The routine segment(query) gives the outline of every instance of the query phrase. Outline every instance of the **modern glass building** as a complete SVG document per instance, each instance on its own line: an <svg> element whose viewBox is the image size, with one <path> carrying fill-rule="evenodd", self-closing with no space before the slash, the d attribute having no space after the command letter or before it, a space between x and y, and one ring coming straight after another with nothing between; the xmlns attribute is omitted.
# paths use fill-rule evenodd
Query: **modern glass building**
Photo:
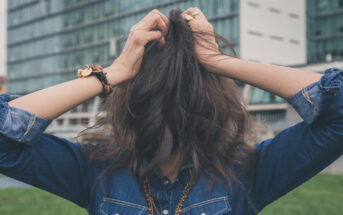
<svg viewBox="0 0 343 215"><path fill-rule="evenodd" d="M288 43L286 33L277 39L267 32L261 32L257 36L251 33L257 31L249 28L254 26L245 25L246 30L242 34L241 19L250 20L252 14L258 14L265 10L269 20L273 19L276 23L278 19L300 21L293 18L281 9L283 0L274 1L270 3L262 3L256 0L141 0L8 0L8 52L7 75L6 80L8 93L17 94L25 94L76 78L76 69L87 64L99 64L103 66L109 65L119 54L125 42L125 38L131 27L150 11L155 8L166 14L172 9L178 8L182 10L196 6L201 9L213 25L216 32L228 39L233 43L235 51L240 54L242 35L245 41L252 41L256 39L263 39L263 44L275 43L279 44ZM256 118L268 121L281 121L285 115L286 105L284 99L257 88L245 85L237 81L242 90L243 94L248 94L246 102L254 106L252 113ZM97 110L96 106L101 103L98 97L79 106L52 123L61 126L66 130L81 124L87 126ZM258 105L277 104L279 108L268 106L266 111ZM260 51L253 60L259 60ZM296 45L302 44L298 41ZM241 12L241 8L246 8Z"/></svg>
<svg viewBox="0 0 343 215"><path fill-rule="evenodd" d="M9 93L24 94L72 79L76 77L76 68L86 64L100 64L106 66L116 57L124 43L122 38L128 33L130 28L152 9L157 8L164 13L175 8L185 9L194 5L199 6L210 19L218 33L229 39L238 47L238 0L124 0L8 0L8 73L7 80Z"/></svg>
<svg viewBox="0 0 343 215"><path fill-rule="evenodd" d="M307 0L307 18L308 16L307 25L307 53L308 63L343 60L343 0Z"/></svg>

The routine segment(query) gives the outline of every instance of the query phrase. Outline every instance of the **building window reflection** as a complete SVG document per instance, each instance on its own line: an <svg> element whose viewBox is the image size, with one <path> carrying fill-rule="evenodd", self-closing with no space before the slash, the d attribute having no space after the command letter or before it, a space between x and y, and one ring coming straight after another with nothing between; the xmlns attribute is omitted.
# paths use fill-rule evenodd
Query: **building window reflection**
<svg viewBox="0 0 343 215"><path fill-rule="evenodd" d="M112 61L109 47L110 41L114 38L119 38L116 44L117 54L123 48L125 35L129 33L130 28L150 10L156 7L165 13L175 8L186 9L191 6L197 6L201 8L207 17L212 18L215 31L234 43L234 48L238 51L238 0L191 0L174 2L170 0L128 0L124 1L118 0L101 0L97 1L77 0L45 0L43 6L41 1L31 0L9 0L8 5L8 70L12 71L8 75L8 91L15 93L25 93L47 87L57 83L75 78L74 70L78 65L99 63L105 65ZM23 74L23 70L30 71L30 74ZM224 53L230 53L229 49L224 49ZM25 76L34 78L20 78Z"/></svg>

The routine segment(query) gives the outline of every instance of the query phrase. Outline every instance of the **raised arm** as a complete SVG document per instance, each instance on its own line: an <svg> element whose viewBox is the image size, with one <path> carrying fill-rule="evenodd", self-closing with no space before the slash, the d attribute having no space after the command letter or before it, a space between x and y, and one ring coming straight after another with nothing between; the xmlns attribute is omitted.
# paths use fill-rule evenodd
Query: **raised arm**
<svg viewBox="0 0 343 215"><path fill-rule="evenodd" d="M10 106L23 109L47 119L53 119L83 102L101 93L102 89L101 83L93 76L85 78L76 79L47 88L34 92L8 102ZM108 73L107 78L112 87L134 76L138 71L142 58L145 44L152 40L161 39L161 43L163 43L163 33L166 32L168 19L157 10L153 10L137 24L132 27L127 41L121 55L114 61L112 65L103 70ZM150 31L155 27L159 28L162 31Z"/></svg>
<svg viewBox="0 0 343 215"><path fill-rule="evenodd" d="M196 40L195 49L199 60L209 71L250 84L254 86L268 91L286 99L289 98L304 87L320 79L321 75L316 73L297 69L248 61L233 57L220 55L220 52L213 33L213 26L208 21L199 8L190 8L183 12L183 16L192 15L195 11L200 12L197 16L189 22L188 22L193 32L204 32L209 33L205 36L198 37L195 33Z"/></svg>
<svg viewBox="0 0 343 215"><path fill-rule="evenodd" d="M275 200L301 184L322 170L343 154L343 71L335 68L327 69L324 75L306 71L279 66L270 65L246 61L232 57L219 56L218 47L213 36L209 35L207 40L199 41L207 44L198 45L196 49L199 59L206 68L215 73L245 82L283 97L297 111L304 121L283 130L273 138L267 139L255 145L258 152L258 157L255 168L246 183L250 190L249 195L254 207L250 209L256 213ZM201 12L189 24L194 31L205 31L212 28ZM247 214L247 211L239 211L242 203L232 198L232 210L240 214ZM191 8L183 13L191 15L195 11L201 11L197 8Z"/></svg>
<svg viewBox="0 0 343 215"><path fill-rule="evenodd" d="M76 79L19 97L12 95L0 94L0 173L32 185L65 198L85 208L89 206L91 188L96 177L90 164L80 150L80 144L71 142L67 139L43 133L45 129L54 118L86 100L101 93L102 89L101 83L94 76ZM145 44L151 40L163 38L161 32L166 29L166 18L155 9L133 27L125 46L119 58L109 67L105 69L108 74L108 80L111 85L115 85L134 76L138 71L144 49ZM161 31L150 31L157 26Z"/></svg>
<svg viewBox="0 0 343 215"><path fill-rule="evenodd" d="M208 61L206 65L212 71L218 74L241 81L270 92L279 96L287 100L288 99L303 88L312 83L317 81L321 78L322 74L320 74L303 70L286 67L267 64L249 61L237 58L229 58L223 59L223 57L218 56L212 61Z"/></svg>

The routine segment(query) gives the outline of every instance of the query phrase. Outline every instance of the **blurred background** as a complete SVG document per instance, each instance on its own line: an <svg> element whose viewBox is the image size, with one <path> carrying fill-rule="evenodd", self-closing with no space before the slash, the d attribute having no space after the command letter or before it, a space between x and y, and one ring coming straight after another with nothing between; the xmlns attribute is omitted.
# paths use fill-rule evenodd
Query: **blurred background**
<svg viewBox="0 0 343 215"><path fill-rule="evenodd" d="M239 57L254 61L294 67L320 73L331 67L343 68L343 0L0 0L0 93L18 94L22 95L76 78L76 70L86 64L98 64L108 66L120 53L130 28L150 11L155 8L167 15L171 9L179 8L183 11L189 7L199 7L214 26L215 31L231 41ZM331 202L327 208L320 206L329 200L324 195L333 196L337 195L336 201L343 202L343 157L324 170L327 174L317 176L308 183L294 191L295 193L271 206L264 214L309 214L343 214L342 205ZM259 123L257 141L272 137L285 128L301 121L301 119L290 105L283 99L258 88L237 81L249 111L255 121ZM23 212L14 212L9 205L13 204L9 196L14 195L13 200L17 206L16 192L24 192L30 197L37 195L37 206L30 204L27 208L34 208L41 214L58 214L53 211L42 212L40 201L51 200L61 215L60 206L68 209L62 214L72 214L85 213L55 197L9 179L2 176L0 183L0 214L30 214L26 208ZM95 116L104 101L97 97L82 104L53 121L45 132L67 138L75 137L78 132L94 123ZM311 200L299 204L306 196L305 191L307 191ZM310 197L318 191L318 201ZM333 187L317 188L326 184ZM31 197L22 203L29 204ZM22 186L27 189L17 189ZM73 212L68 212L70 206ZM229 54L229 50L223 50Z"/></svg>

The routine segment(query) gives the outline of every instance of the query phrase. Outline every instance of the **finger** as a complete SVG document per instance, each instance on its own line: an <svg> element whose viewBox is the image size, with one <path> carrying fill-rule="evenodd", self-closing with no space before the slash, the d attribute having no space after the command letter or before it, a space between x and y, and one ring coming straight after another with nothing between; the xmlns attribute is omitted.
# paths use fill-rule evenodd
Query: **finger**
<svg viewBox="0 0 343 215"><path fill-rule="evenodd" d="M181 16L185 19L186 16L188 15L192 16L193 12L197 11L201 12L200 9L198 11L197 8L191 7L189 8L182 13Z"/></svg>
<svg viewBox="0 0 343 215"><path fill-rule="evenodd" d="M166 42L164 37L160 31L151 31L146 33L146 43L150 41L159 39L159 42L158 47L162 47Z"/></svg>
<svg viewBox="0 0 343 215"><path fill-rule="evenodd" d="M193 7L189 8L182 13L181 16L185 19L187 15L188 15L192 16L194 19L192 21L195 19L198 19L200 21L207 21L207 19L200 9L201 8L196 7ZM197 12L199 13L195 16L191 15L195 12Z"/></svg>
<svg viewBox="0 0 343 215"><path fill-rule="evenodd" d="M156 19L155 24L153 27L158 27L165 35L167 32L167 25L161 17L159 14L159 18Z"/></svg>
<svg viewBox="0 0 343 215"><path fill-rule="evenodd" d="M157 12L159 16L160 14L160 16L166 25L170 24L169 23L169 20L164 14L157 10L156 9L156 14Z"/></svg>
<svg viewBox="0 0 343 215"><path fill-rule="evenodd" d="M142 28L146 30L150 30L153 28L158 27L162 32L166 34L167 32L167 26L168 22L169 22L167 17L166 17L156 9L155 9L152 11L146 16L137 24L140 27L138 28Z"/></svg>
<svg viewBox="0 0 343 215"><path fill-rule="evenodd" d="M199 20L204 20L208 21L206 17L200 9L201 8L196 7L194 8L193 9L191 13L191 15L195 12L199 12L198 16L197 14L196 17L199 18L201 19Z"/></svg>
<svg viewBox="0 0 343 215"><path fill-rule="evenodd" d="M161 32L159 31L151 31L144 33L144 37L146 41L147 44L150 40L151 41L163 38L163 36Z"/></svg>
<svg viewBox="0 0 343 215"><path fill-rule="evenodd" d="M187 15L191 15L192 12L189 11L191 11L195 8L191 7L181 13L181 15L185 20L185 16Z"/></svg>
<svg viewBox="0 0 343 215"><path fill-rule="evenodd" d="M155 9L150 12L150 13L153 18L155 22L152 23L156 23L151 25L150 24L150 28L157 27L164 33L166 34L167 32L167 26L169 22L168 18L159 11L160 10ZM158 17L155 16L158 15Z"/></svg>
<svg viewBox="0 0 343 215"><path fill-rule="evenodd" d="M182 18L189 24L192 29L193 29L192 26L197 26L199 21L200 20L197 20L194 16L193 18L192 13L196 11L195 8L189 8L181 14ZM192 20L187 20L189 17L190 15L191 19Z"/></svg>
<svg viewBox="0 0 343 215"><path fill-rule="evenodd" d="M160 41L158 45L158 47L160 47L164 46L166 42L164 37L161 37Z"/></svg>

